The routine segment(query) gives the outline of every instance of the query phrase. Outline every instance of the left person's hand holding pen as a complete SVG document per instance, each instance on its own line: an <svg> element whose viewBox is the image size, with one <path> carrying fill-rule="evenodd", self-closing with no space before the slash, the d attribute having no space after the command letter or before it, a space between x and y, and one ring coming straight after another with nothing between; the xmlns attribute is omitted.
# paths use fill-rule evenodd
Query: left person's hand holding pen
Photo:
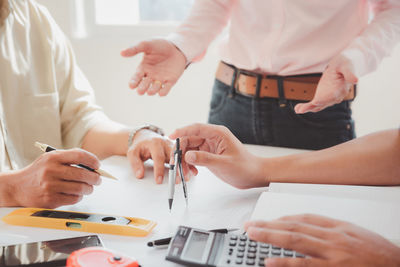
<svg viewBox="0 0 400 267"><path fill-rule="evenodd" d="M70 149L68 150L57 150L50 153L44 153L37 158L34 162L22 169L14 171L1 179L9 179L10 186L7 192L8 196L2 199L3 206L21 206L47 208L54 208L65 205L71 205L80 201L84 195L92 194L94 185L99 185L101 181L99 173L83 168L78 168L70 165L75 165L82 164L92 169L97 170L100 165L98 158L93 154L81 149Z"/></svg>

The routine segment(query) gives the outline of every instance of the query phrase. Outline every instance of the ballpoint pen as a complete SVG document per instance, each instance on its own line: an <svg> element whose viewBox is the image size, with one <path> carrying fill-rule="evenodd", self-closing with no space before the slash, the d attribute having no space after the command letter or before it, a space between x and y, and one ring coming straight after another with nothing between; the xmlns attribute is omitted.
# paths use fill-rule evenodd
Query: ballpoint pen
<svg viewBox="0 0 400 267"><path fill-rule="evenodd" d="M95 172L102 176L116 180L119 180L107 172L103 170L99 169L94 169L90 167L83 164L77 164L76 166L86 169L90 171ZM34 145L40 149L44 152L48 152L56 150L56 149L48 145L37 142L36 141Z"/></svg>
<svg viewBox="0 0 400 267"><path fill-rule="evenodd" d="M166 238L158 239L153 241L149 241L147 244L147 246L151 247L164 246L169 244L172 238L173 237L168 237ZM236 228L229 229L223 228L221 229L216 229L210 230L210 232L219 233L225 233L225 234L230 232L240 230Z"/></svg>

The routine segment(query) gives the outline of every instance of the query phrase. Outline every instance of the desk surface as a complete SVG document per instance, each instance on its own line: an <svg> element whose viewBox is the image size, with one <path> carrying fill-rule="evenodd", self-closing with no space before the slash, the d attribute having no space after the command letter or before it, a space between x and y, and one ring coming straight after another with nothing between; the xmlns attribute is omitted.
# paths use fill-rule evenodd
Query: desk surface
<svg viewBox="0 0 400 267"><path fill-rule="evenodd" d="M103 179L102 184L96 187L92 195L87 196L78 204L71 206L64 206L59 209L136 217L142 217L156 221L158 225L150 235L143 238L106 235L100 235L106 247L134 257L144 266L174 266L178 265L164 261L166 249L147 248L146 243L150 240L166 237L174 233L178 225L186 225L206 229L231 227L236 228L242 228L243 223L249 219L260 193L267 188L261 188L245 190L238 190L222 182L205 168L199 168L199 175L188 182L189 203L186 208L181 185L176 187L175 198L172 213L168 211L167 192L167 178L162 185L155 185L151 168L147 166L145 179L135 179L126 157L112 157L103 161L102 168L119 178L119 182L108 179ZM86 233L79 232L23 227L12 226L0 221L0 245L21 243L86 235ZM270 147L247 146L253 153L265 156L275 156L296 153L301 150ZM13 210L13 208L0 208L0 218Z"/></svg>

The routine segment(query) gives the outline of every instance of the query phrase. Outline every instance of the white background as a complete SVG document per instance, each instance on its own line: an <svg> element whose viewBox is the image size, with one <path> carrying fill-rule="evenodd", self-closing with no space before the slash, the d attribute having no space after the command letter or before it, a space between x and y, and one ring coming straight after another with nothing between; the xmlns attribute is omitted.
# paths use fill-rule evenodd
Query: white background
<svg viewBox="0 0 400 267"><path fill-rule="evenodd" d="M192 64L187 70L168 96L161 98L157 96L140 96L128 88L128 81L142 57L128 59L120 57L119 53L121 49L132 45L145 38L151 38L157 35L165 35L174 28L164 25L150 27L140 26L132 26L130 34L126 34L126 29L116 29L106 34L94 36L89 35L85 38L79 39L74 38L71 25L74 21L74 12L70 6L71 0L37 0L47 6L57 22L69 37L75 50L78 62L95 90L98 103L102 106L109 117L120 122L133 126L147 122L161 126L169 133L175 128L195 122L206 122L215 70L218 62L218 56L215 43L209 48L206 56L200 63ZM400 99L400 46L396 47L391 56L382 62L377 71L361 78L357 98L353 105L354 118L356 122L357 135L361 136L377 130L400 127L400 108L398 104Z"/></svg>

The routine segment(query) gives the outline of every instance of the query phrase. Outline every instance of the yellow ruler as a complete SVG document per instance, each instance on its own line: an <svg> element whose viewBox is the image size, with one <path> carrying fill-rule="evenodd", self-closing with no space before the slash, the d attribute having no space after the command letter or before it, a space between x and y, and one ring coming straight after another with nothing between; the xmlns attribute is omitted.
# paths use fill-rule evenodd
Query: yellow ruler
<svg viewBox="0 0 400 267"><path fill-rule="evenodd" d="M3 221L12 225L36 227L78 231L106 234L133 236L145 236L151 232L156 225L156 222L140 218L108 215L56 210L51 209L29 208L21 208L15 210L2 218Z"/></svg>

